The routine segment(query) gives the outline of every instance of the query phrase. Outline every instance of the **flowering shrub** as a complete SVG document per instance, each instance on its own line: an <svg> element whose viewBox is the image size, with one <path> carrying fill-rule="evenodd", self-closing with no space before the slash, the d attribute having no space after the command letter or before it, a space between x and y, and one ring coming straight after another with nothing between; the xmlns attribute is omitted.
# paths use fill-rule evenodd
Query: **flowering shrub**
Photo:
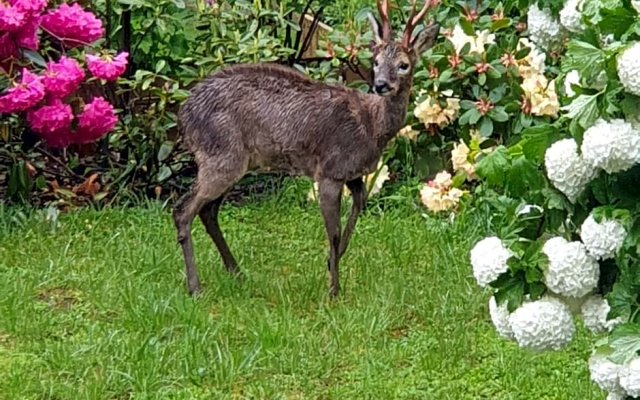
<svg viewBox="0 0 640 400"><path fill-rule="evenodd" d="M92 51L91 44L102 38L104 34L102 23L92 12L84 10L78 3L68 4L64 3L57 7L46 10L47 0L12 0L7 4L0 5L0 41L4 44L0 62L0 73L5 74L12 83L0 93L0 114L19 114L30 128L51 147L66 147L74 143L88 143L99 139L111 131L117 123L114 107L102 97L96 95L86 104L79 92L81 86L88 78L80 62L85 61L93 77L111 82L121 76L127 64L127 53L121 53L113 59L106 50L104 60L81 49ZM50 42L60 51L52 52L50 48L40 50L41 36ZM43 55L51 58L48 62L43 59ZM22 68L16 68L20 65L27 65Z"/></svg>
<svg viewBox="0 0 640 400"><path fill-rule="evenodd" d="M495 232L475 245L470 254L472 270L480 287L490 287L489 316L501 338L515 341L522 347L538 351L558 350L570 343L578 320L599 339L589 362L590 378L613 399L627 399L640 396L640 216L639 200L640 162L640 22L637 8L627 2L569 1L561 3L531 1L527 16L528 39L543 52L550 64L536 67L546 73L554 70L555 78L539 75L534 86L526 76L521 84L523 111L543 117L533 119L511 140L502 143L479 161L475 172L482 183L476 190L477 206L491 212ZM500 244L510 256L507 261L478 257L478 253L497 252L486 244L489 240Z"/></svg>

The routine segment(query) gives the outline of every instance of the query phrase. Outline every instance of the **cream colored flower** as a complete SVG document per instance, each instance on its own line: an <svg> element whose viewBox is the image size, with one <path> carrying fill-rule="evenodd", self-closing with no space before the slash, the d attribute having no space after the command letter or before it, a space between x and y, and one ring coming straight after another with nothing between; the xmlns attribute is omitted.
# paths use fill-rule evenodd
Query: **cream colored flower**
<svg viewBox="0 0 640 400"><path fill-rule="evenodd" d="M454 172L460 171L460 170L464 171L468 179L472 180L476 178L475 173L475 165L469 162L469 156L471 151L469 147L468 147L461 138L460 143L454 144L454 147L451 153L453 168Z"/></svg>
<svg viewBox="0 0 640 400"><path fill-rule="evenodd" d="M460 199L466 192L459 189L451 187L452 182L450 173L443 171L438 173L435 178L424 185L420 192L422 203L431 211L436 212L448 210L456 208Z"/></svg>
<svg viewBox="0 0 640 400"><path fill-rule="evenodd" d="M458 117L460 108L460 99L456 98L446 98L447 107L444 110L437 99L428 94L424 101L417 105L414 110L414 115L426 126L434 124L440 127L444 127L448 125Z"/></svg>
<svg viewBox="0 0 640 400"><path fill-rule="evenodd" d="M468 43L470 44L469 53L476 53L483 54L485 51L485 45L491 44L495 43L495 34L490 33L489 29L481 32L476 31L476 36L468 36L459 25L456 25L448 38L454 46L456 53L460 54L463 47Z"/></svg>
<svg viewBox="0 0 640 400"><path fill-rule="evenodd" d="M376 170L372 173L365 176L364 181L369 196L379 193L383 185L390 177L388 170L388 166L379 161ZM309 201L318 201L319 197L319 183L315 181L313 187L308 191L307 197ZM342 195L346 197L350 196L351 194L348 188L344 185Z"/></svg>
<svg viewBox="0 0 640 400"><path fill-rule="evenodd" d="M517 61L519 74L524 78L528 78L534 75L538 75L544 73L546 55L533 43L526 38L521 38L518 43L517 48L518 51L524 48L530 48L530 52L522 59Z"/></svg>
<svg viewBox="0 0 640 400"><path fill-rule="evenodd" d="M525 79L521 85L527 99L531 105L531 114L541 116L546 116L557 117L560 107L557 95L555 89L555 81L548 82L547 78L541 74L537 74Z"/></svg>
<svg viewBox="0 0 640 400"><path fill-rule="evenodd" d="M407 125L398 132L397 136L406 138L410 141L414 141L416 140L419 133L419 132L415 130L410 126L412 125Z"/></svg>
<svg viewBox="0 0 640 400"><path fill-rule="evenodd" d="M378 164L377 171L366 176L365 179L365 186L367 189L369 196L379 193L384 183L388 180L390 176L388 170L388 166L382 164L382 160ZM349 193L348 188L345 192Z"/></svg>

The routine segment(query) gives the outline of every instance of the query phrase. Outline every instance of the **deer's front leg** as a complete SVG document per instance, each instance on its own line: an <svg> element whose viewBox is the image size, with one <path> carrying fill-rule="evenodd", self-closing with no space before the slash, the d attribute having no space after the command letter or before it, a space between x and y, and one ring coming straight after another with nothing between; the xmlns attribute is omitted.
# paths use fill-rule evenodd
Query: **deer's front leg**
<svg viewBox="0 0 640 400"><path fill-rule="evenodd" d="M331 296L336 297L340 291L339 276L340 242L341 235L340 218L341 196L344 183L328 179L322 179L319 183L319 199L321 211L324 221L330 247L328 263L329 277L329 291Z"/></svg>

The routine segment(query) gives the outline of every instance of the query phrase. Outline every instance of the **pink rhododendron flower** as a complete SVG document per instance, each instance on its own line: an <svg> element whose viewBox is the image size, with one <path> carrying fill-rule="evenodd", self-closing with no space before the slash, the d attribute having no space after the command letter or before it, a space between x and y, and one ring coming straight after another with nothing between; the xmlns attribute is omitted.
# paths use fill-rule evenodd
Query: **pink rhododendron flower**
<svg viewBox="0 0 640 400"><path fill-rule="evenodd" d="M46 0L10 0L10 3L17 9L32 17L39 16L43 12L47 5L48 1Z"/></svg>
<svg viewBox="0 0 640 400"><path fill-rule="evenodd" d="M0 63L8 60L17 56L18 54L18 49L15 42L13 35L9 33L0 34Z"/></svg>
<svg viewBox="0 0 640 400"><path fill-rule="evenodd" d="M32 130L37 133L48 136L56 136L53 134L64 131L70 131L72 122L74 117L71 107L58 99L54 99L47 105L41 107L34 110L30 110L27 114L27 121Z"/></svg>
<svg viewBox="0 0 640 400"><path fill-rule="evenodd" d="M43 81L47 94L55 98L64 98L76 91L85 77L85 73L76 60L64 56L57 62L48 62L46 71L44 72Z"/></svg>
<svg viewBox="0 0 640 400"><path fill-rule="evenodd" d="M85 105L83 112L78 116L77 143L90 143L99 139L109 132L115 127L117 120L113 106L102 97L95 97L91 103Z"/></svg>
<svg viewBox="0 0 640 400"><path fill-rule="evenodd" d="M35 75L25 68L23 68L21 82L17 85L7 90L6 94L0 97L0 113L11 113L24 111L34 106L44 98L45 92L44 87L39 76Z"/></svg>
<svg viewBox="0 0 640 400"><path fill-rule="evenodd" d="M35 17L27 20L23 26L19 30L14 33L14 35L16 42L19 47L28 49L33 50L38 50L39 46L39 38L38 34L39 22L39 17Z"/></svg>
<svg viewBox="0 0 640 400"><path fill-rule="evenodd" d="M92 75L97 78L109 81L114 81L126 71L128 52L122 52L114 58L110 55L106 55L101 57L94 55L86 54L85 58L87 62L87 66Z"/></svg>
<svg viewBox="0 0 640 400"><path fill-rule="evenodd" d="M96 17L92 12L85 11L81 6L76 3L70 5L63 3L56 9L50 11L41 18L41 24L42 28L63 41L66 46L75 47L91 43L101 38L103 34L103 28L101 20Z"/></svg>
<svg viewBox="0 0 640 400"><path fill-rule="evenodd" d="M25 22L27 15L16 7L10 5L0 0L0 31L14 31L19 29Z"/></svg>

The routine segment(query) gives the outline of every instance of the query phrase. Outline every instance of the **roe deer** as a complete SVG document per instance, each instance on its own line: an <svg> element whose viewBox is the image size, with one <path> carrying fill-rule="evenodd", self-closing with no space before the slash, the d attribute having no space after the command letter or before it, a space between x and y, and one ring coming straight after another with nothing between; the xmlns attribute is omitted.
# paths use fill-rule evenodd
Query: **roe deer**
<svg viewBox="0 0 640 400"><path fill-rule="evenodd" d="M183 253L189 294L200 292L200 282L196 271L190 228L197 214L218 250L227 271L237 276L241 273L219 227L218 212L226 192L250 170L270 170L311 177L319 183L319 203L330 247L328 262L330 296L339 294L339 262L347 247L359 214L366 202L367 194L362 177L374 171L384 148L404 124L412 87L414 68L421 54L433 45L438 35L439 25L433 22L413 38L411 34L430 8L436 6L439 0L427 0L418 13L415 0L400 43L392 38L388 0L376 0L382 24L370 13L369 18L375 38L373 55L374 95L342 86L321 83L287 67L270 64L248 64L226 67L214 73L196 86L179 111L179 122L185 144L194 157L198 169L197 176L189 192L183 196L175 207L173 215ZM345 183L352 195L352 210L341 234L340 210L342 190Z"/></svg>

